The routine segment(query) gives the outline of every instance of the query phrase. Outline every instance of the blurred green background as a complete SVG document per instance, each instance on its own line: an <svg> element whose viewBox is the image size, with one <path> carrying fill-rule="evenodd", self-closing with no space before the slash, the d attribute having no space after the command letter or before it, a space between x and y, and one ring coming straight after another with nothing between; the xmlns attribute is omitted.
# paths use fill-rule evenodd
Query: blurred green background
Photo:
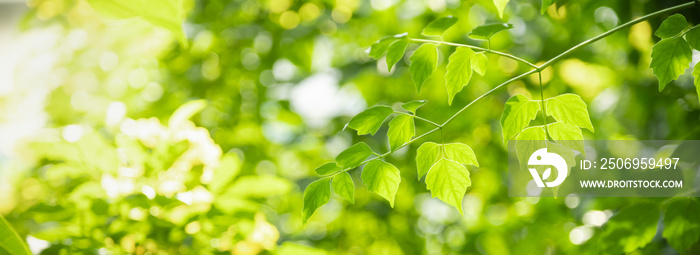
<svg viewBox="0 0 700 255"><path fill-rule="evenodd" d="M394 208L359 182L360 169L350 172L357 185L355 205L335 196L302 226L301 216L303 188L318 177L313 170L355 142L363 141L379 152L389 151L384 126L376 136L359 136L343 127L351 117L370 106L424 99L429 101L417 114L437 122L446 120L467 103L505 80L531 69L506 57L490 55L487 76L476 76L448 107L443 77L449 47L441 47L440 67L418 95L410 78L406 57L389 73L384 59L372 60L364 50L380 37L407 32L415 38L429 21L449 14L459 18L459 22L446 33L443 40L482 46L486 43L465 36L476 26L494 22L511 22L516 28L493 36L490 47L539 64L583 41L634 18L686 1L570 1L551 6L540 15L540 1L510 1L501 20L491 1L425 0L283 0L183 1L183 35L143 19L103 19L86 0L32 0L0 2L0 211L35 253L48 254L327 254L531 254L600 253L606 245L633 243L638 231L628 229L605 236L603 225L623 207L643 202L663 208L668 198L512 198L507 196L507 150L502 141L499 120L505 100L516 93L539 99L537 75L513 83L468 109L445 129L445 140L469 144L475 151L481 167L470 169L472 182L463 203L464 215L429 194L423 181L416 180L414 143L386 158L401 170L402 179ZM638 24L577 51L543 71L544 97L576 92L587 102L596 133L584 131L585 139L700 139L700 104L689 71L661 92L649 66L653 31L665 17L659 17ZM652 242L633 252L637 254L677 253L658 232ZM700 21L697 8L681 11L692 25ZM433 128L419 121L417 134ZM437 132L419 141L440 141ZM699 250L696 239L687 253ZM622 222L636 225L634 218Z"/></svg>

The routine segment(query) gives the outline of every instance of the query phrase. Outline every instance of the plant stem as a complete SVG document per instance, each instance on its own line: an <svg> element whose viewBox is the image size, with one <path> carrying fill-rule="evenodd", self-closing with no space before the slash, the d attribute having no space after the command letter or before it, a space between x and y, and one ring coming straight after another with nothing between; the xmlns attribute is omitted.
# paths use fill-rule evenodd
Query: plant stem
<svg viewBox="0 0 700 255"><path fill-rule="evenodd" d="M512 59L526 64L534 68L538 68L538 66L528 61L510 54L497 51L494 51L489 49L471 45L463 44L448 42L431 40L425 39L421 39L409 38L410 41L428 43L432 43L441 44L459 47L465 47L485 52L491 53L502 56L507 57Z"/></svg>
<svg viewBox="0 0 700 255"><path fill-rule="evenodd" d="M395 111L394 113L406 115L410 116L414 118L428 123L433 125L437 127L440 127L440 125L434 122L424 118L417 116L418 115L408 114L409 113Z"/></svg>
<svg viewBox="0 0 700 255"><path fill-rule="evenodd" d="M545 105L545 101L543 93L543 86L542 82L541 71L538 71L539 83L541 98L541 105L542 109L543 123L545 131L546 134L550 134L548 133L547 124L547 117Z"/></svg>

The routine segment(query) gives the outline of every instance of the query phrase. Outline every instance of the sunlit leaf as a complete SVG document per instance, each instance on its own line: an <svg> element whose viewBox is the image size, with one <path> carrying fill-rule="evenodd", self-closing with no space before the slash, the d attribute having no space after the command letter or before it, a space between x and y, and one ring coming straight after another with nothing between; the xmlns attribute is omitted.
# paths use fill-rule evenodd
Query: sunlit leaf
<svg viewBox="0 0 700 255"><path fill-rule="evenodd" d="M468 145L460 143L450 143L442 145L445 153L444 157L462 164L477 166L478 167L479 165L474 152Z"/></svg>
<svg viewBox="0 0 700 255"><path fill-rule="evenodd" d="M432 167L439 157L440 151L441 146L436 143L432 142L425 142L417 149L416 154L417 176L418 180L423 176L428 173L429 169Z"/></svg>
<svg viewBox="0 0 700 255"><path fill-rule="evenodd" d="M415 134L415 124L412 116L401 114L395 117L389 124L388 134L391 150L394 151L409 141Z"/></svg>
<svg viewBox="0 0 700 255"><path fill-rule="evenodd" d="M313 182L307 186L304 192L304 200L302 214L302 219L304 224L306 224L307 220L315 212L317 208L329 202L331 195L331 178L323 178Z"/></svg>
<svg viewBox="0 0 700 255"><path fill-rule="evenodd" d="M696 88L697 96L698 94L698 98L700 101L700 63L696 64L693 70L692 75L694 78L694 84Z"/></svg>
<svg viewBox="0 0 700 255"><path fill-rule="evenodd" d="M384 121L393 111L391 107L385 106L374 106L364 111L352 118L348 125L348 127L355 129L358 133L358 135L370 134L373 135L378 131Z"/></svg>
<svg viewBox="0 0 700 255"><path fill-rule="evenodd" d="M450 16L446 16L434 20L431 22L423 29L422 34L428 36L433 35L442 36L443 33L449 28L455 24L458 20L456 17Z"/></svg>
<svg viewBox="0 0 700 255"><path fill-rule="evenodd" d="M448 62L445 78L445 84L447 91L448 99L448 103L450 106L456 94L461 91L463 87L467 85L472 75L471 59L474 54L472 50L466 47L458 47L449 58L449 64Z"/></svg>
<svg viewBox="0 0 700 255"><path fill-rule="evenodd" d="M691 29L685 33L685 38L688 43L692 48L696 50L700 50L700 26L696 26Z"/></svg>
<svg viewBox="0 0 700 255"><path fill-rule="evenodd" d="M369 146L363 142L359 142L348 148L339 154L335 159L338 166L344 169L357 167L366 159L374 153Z"/></svg>
<svg viewBox="0 0 700 255"><path fill-rule="evenodd" d="M363 182L369 190L379 195L388 200L392 208L394 205L394 199L398 189L401 180L400 176L400 172L396 167L391 164L378 159L368 162L362 171L361 176Z"/></svg>
<svg viewBox="0 0 700 255"><path fill-rule="evenodd" d="M415 114L418 108L419 108L425 104L426 102L427 104L427 100L415 100L405 103L401 104L401 106L402 108Z"/></svg>
<svg viewBox="0 0 700 255"><path fill-rule="evenodd" d="M467 189L471 184L469 171L461 164L452 160L443 158L439 160L432 166L427 174L426 181L427 187L431 192L432 196L437 198L455 207L462 213L462 201Z"/></svg>
<svg viewBox="0 0 700 255"><path fill-rule="evenodd" d="M685 69L688 68L692 58L692 50L686 41L680 37L675 37L661 40L657 44L653 46L651 55L652 59L650 65L659 82L659 91L662 91L668 83L676 79L685 72Z"/></svg>
<svg viewBox="0 0 700 255"><path fill-rule="evenodd" d="M346 172L342 172L333 177L332 183L333 191L340 196L354 204L354 196L355 186L353 181L350 175Z"/></svg>
<svg viewBox="0 0 700 255"><path fill-rule="evenodd" d="M668 243L681 254L685 253L687 248L692 244L698 241L700 237L700 203L694 198L679 198L670 202L666 208L663 221L664 223L663 237L667 239Z"/></svg>
<svg viewBox="0 0 700 255"><path fill-rule="evenodd" d="M437 60L438 58L437 45L427 43L422 45L415 51L413 53L410 58L411 63L409 69L417 90L420 94L421 88L424 83L432 74L437 68Z"/></svg>
<svg viewBox="0 0 700 255"><path fill-rule="evenodd" d="M653 33L659 38L664 39L676 36L682 32L688 25L686 20L684 16L680 14L674 14L663 21L658 29Z"/></svg>
<svg viewBox="0 0 700 255"><path fill-rule="evenodd" d="M408 34L406 33L405 33L397 35L384 37L374 42L372 46L369 49L368 55L373 58L377 59L381 58L385 54L392 43L397 40L401 38L403 38Z"/></svg>
<svg viewBox="0 0 700 255"><path fill-rule="evenodd" d="M656 233L659 217L659 211L656 205L645 203L641 203L623 208L606 223L602 228L600 250L616 254L632 252L647 245L652 240Z"/></svg>
<svg viewBox="0 0 700 255"><path fill-rule="evenodd" d="M549 134L554 140L563 145L571 149L576 150L580 152L585 156L585 152L583 140L583 136L580 128L574 126L566 123L561 122L558 122L547 125L547 130Z"/></svg>
<svg viewBox="0 0 700 255"><path fill-rule="evenodd" d="M546 135L544 127L540 126L536 126L534 127L529 127L523 130L515 138L516 142L515 147L516 151L516 155L520 164L521 168L526 168L528 160L531 154L537 150L546 147Z"/></svg>
<svg viewBox="0 0 700 255"><path fill-rule="evenodd" d="M403 58L405 50L407 46L409 41L407 39L403 38L395 41L391 44L387 50L386 60L387 66L387 71L391 71L392 67Z"/></svg>
<svg viewBox="0 0 700 255"><path fill-rule="evenodd" d="M506 103L501 117L500 122L502 128L504 143L512 139L526 127L532 120L536 118L537 114L541 107L539 103L535 101L533 101L522 95L517 95L510 98Z"/></svg>
<svg viewBox="0 0 700 255"><path fill-rule="evenodd" d="M12 255L30 255L32 254L22 239L17 233L14 229L6 220L1 214L0 216L0 249Z"/></svg>
<svg viewBox="0 0 700 255"><path fill-rule="evenodd" d="M241 169L241 162L237 154L230 153L223 156L221 160L218 168L214 170L214 176L209 186L209 190L213 193L218 193L224 190L227 185L232 182L239 173Z"/></svg>
<svg viewBox="0 0 700 255"><path fill-rule="evenodd" d="M329 162L315 169L315 172L320 175L325 176L323 175L328 175L339 171L343 169L339 167L338 167L336 163L334 162Z"/></svg>
<svg viewBox="0 0 700 255"><path fill-rule="evenodd" d="M493 0L494 5L496 8L498 12L500 18L503 18L503 14L506 6L509 1L510 0Z"/></svg>
<svg viewBox="0 0 700 255"><path fill-rule="evenodd" d="M589 116L586 103L581 98L581 97L575 94L563 94L558 96L551 98L545 100L545 105L546 113L558 121L578 127L585 128L593 132L595 132Z"/></svg>
<svg viewBox="0 0 700 255"><path fill-rule="evenodd" d="M511 23L498 23L496 24L490 24L479 26L473 29L469 36L474 39L484 40L488 40L494 35L499 32L510 29L514 27Z"/></svg>
<svg viewBox="0 0 700 255"><path fill-rule="evenodd" d="M486 72L488 65L488 59L485 54L483 52L479 53L476 53L471 59L471 66L474 72L478 73L479 75L484 76Z"/></svg>

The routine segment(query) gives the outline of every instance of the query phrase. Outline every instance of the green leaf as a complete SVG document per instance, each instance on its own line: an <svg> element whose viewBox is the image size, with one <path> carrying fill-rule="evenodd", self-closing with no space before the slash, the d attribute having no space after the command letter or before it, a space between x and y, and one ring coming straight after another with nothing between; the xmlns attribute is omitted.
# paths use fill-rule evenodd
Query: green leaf
<svg viewBox="0 0 700 255"><path fill-rule="evenodd" d="M470 38L481 40L488 40L494 35L499 32L510 29L514 27L511 23L497 23L495 24L490 24L479 26L472 30L472 31L469 35Z"/></svg>
<svg viewBox="0 0 700 255"><path fill-rule="evenodd" d="M476 158L475 154L472 149L468 145L460 143L451 143L442 145L444 147L445 157L451 160L453 160L461 164L473 165L478 167L479 165Z"/></svg>
<svg viewBox="0 0 700 255"><path fill-rule="evenodd" d="M1 214L0 216L0 250L3 250L12 255L30 255L32 254L23 240L19 235L6 220Z"/></svg>
<svg viewBox="0 0 700 255"><path fill-rule="evenodd" d="M662 22L659 28L655 31L654 35L662 39L664 39L676 36L682 32L688 25L686 20L684 16L680 14L674 14Z"/></svg>
<svg viewBox="0 0 700 255"><path fill-rule="evenodd" d="M602 228L600 250L613 254L630 253L647 245L653 238L657 232L658 220L660 215L657 206L649 203L640 203L621 209L618 214L612 217Z"/></svg>
<svg viewBox="0 0 700 255"><path fill-rule="evenodd" d="M207 101L203 99L195 100L189 101L181 106L177 108L168 121L168 125L171 127L176 127L185 124L187 120L188 120L198 113L202 111L207 105Z"/></svg>
<svg viewBox="0 0 700 255"><path fill-rule="evenodd" d="M369 146L363 142L359 142L348 148L339 154L335 159L338 166L344 169L353 168L358 166L366 159L374 153Z"/></svg>
<svg viewBox="0 0 700 255"><path fill-rule="evenodd" d="M394 151L409 141L415 134L415 126L414 122L413 117L408 115L400 114L395 117L389 124L388 134L391 150Z"/></svg>
<svg viewBox="0 0 700 255"><path fill-rule="evenodd" d="M688 43L692 48L696 50L700 50L700 26L696 26L685 33L685 38Z"/></svg>
<svg viewBox="0 0 700 255"><path fill-rule="evenodd" d="M474 71L478 73L479 75L484 76L486 72L488 64L488 59L484 53L482 52L475 54L471 59L471 66L473 70Z"/></svg>
<svg viewBox="0 0 700 255"><path fill-rule="evenodd" d="M424 105L426 102L427 104L427 100L416 100L405 103L404 102L401 106L402 108L415 114L417 109Z"/></svg>
<svg viewBox="0 0 700 255"><path fill-rule="evenodd" d="M152 24L166 29L172 32L173 35L177 37L183 45L187 44L186 38L182 29L182 25L185 15L181 1L177 0L147 1L135 0L86 0L99 14L102 18L109 20L119 20L133 18L140 18Z"/></svg>
<svg viewBox="0 0 700 255"><path fill-rule="evenodd" d="M575 94L563 94L558 96L551 98L545 100L545 110L547 114L553 117L557 121L573 125L574 126L589 129L592 133L594 130L588 112L586 103L581 98L581 97Z"/></svg>
<svg viewBox="0 0 700 255"><path fill-rule="evenodd" d="M546 135L545 130L543 126L536 126L534 127L529 127L523 130L515 138L516 142L515 147L516 151L516 155L520 164L521 168L526 168L530 155L539 149L546 147Z"/></svg>
<svg viewBox="0 0 700 255"><path fill-rule="evenodd" d="M676 38L663 39L653 46L651 56L652 54L652 60L650 65L659 82L659 91L662 91L668 83L676 79L688 68L692 58L692 52L690 47L686 41L679 37L674 37Z"/></svg>
<svg viewBox="0 0 700 255"><path fill-rule="evenodd" d="M219 166L214 172L214 176L211 182L208 186L210 191L216 194L224 190L227 185L233 181L240 172L241 168L241 162L237 154L230 153L223 156L220 162Z"/></svg>
<svg viewBox="0 0 700 255"><path fill-rule="evenodd" d="M348 127L357 130L359 136L360 135L369 134L374 135L378 131L382 124L388 116L394 112L391 107L385 106L374 106L360 113L351 119L349 123L348 122Z"/></svg>
<svg viewBox="0 0 700 255"><path fill-rule="evenodd" d="M665 237L670 245L680 253L684 254L689 246L698 241L700 237L700 204L695 198L682 198L671 201L666 208L663 221L664 223L663 237Z"/></svg>
<svg viewBox="0 0 700 255"><path fill-rule="evenodd" d="M700 100L700 62L697 64L696 64L692 73L692 75L694 78L694 84L696 87L696 91L698 95L698 99Z"/></svg>
<svg viewBox="0 0 700 255"><path fill-rule="evenodd" d="M353 181L350 175L346 172L342 172L335 176L332 181L332 186L335 193L354 204L354 196L355 186Z"/></svg>
<svg viewBox="0 0 700 255"><path fill-rule="evenodd" d="M377 59L381 58L385 54L392 43L397 40L401 38L407 37L407 33L402 33L404 34L400 34L392 36L387 36L375 41L369 49L368 55L373 58Z"/></svg>
<svg viewBox="0 0 700 255"><path fill-rule="evenodd" d="M387 71L391 71L392 67L403 58L405 50L407 46L409 41L407 39L403 38L395 41L388 47L386 58L387 67Z"/></svg>
<svg viewBox="0 0 700 255"><path fill-rule="evenodd" d="M470 48L464 47L457 47L454 53L449 58L449 64L448 62L445 78L445 84L448 96L448 104L451 105L453 99L457 93L461 91L463 87L467 85L470 79L472 74L471 59L474 53Z"/></svg>
<svg viewBox="0 0 700 255"><path fill-rule="evenodd" d="M510 0L493 0L494 5L496 8L498 12L499 16L499 18L503 18L503 14L506 6L509 1Z"/></svg>
<svg viewBox="0 0 700 255"><path fill-rule="evenodd" d="M456 17L450 16L446 16L434 20L431 22L423 29L422 34L426 36L436 35L441 37L443 33L449 28L455 24L458 20Z"/></svg>
<svg viewBox="0 0 700 255"><path fill-rule="evenodd" d="M557 2L557 0L542 0L541 10L541 14L544 14L546 11L548 7Z"/></svg>
<svg viewBox="0 0 700 255"><path fill-rule="evenodd" d="M310 216L314 213L316 209L325 204L329 202L331 195L331 178L324 178L319 180L315 181L308 185L304 192L304 200L302 214L303 223L305 224Z"/></svg>
<svg viewBox="0 0 700 255"><path fill-rule="evenodd" d="M437 63L438 55L437 46L433 44L423 44L414 52L410 58L411 63L409 69L417 90L420 94L421 88L424 83L432 74L437 68Z"/></svg>
<svg viewBox="0 0 700 255"><path fill-rule="evenodd" d="M336 163L334 162L329 162L315 169L315 172L320 175L325 176L323 175L328 175L342 170L342 168L338 167Z"/></svg>
<svg viewBox="0 0 700 255"><path fill-rule="evenodd" d="M471 184L469 171L461 164L452 160L443 158L439 160L432 166L427 174L426 180L427 188L431 191L431 195L455 207L463 214L462 205L462 201L467 189Z"/></svg>
<svg viewBox="0 0 700 255"><path fill-rule="evenodd" d="M418 175L417 178L419 179L426 174L427 174L431 167L432 167L439 157L441 145L433 142L424 142L417 150L416 155L416 159L417 171Z"/></svg>
<svg viewBox="0 0 700 255"><path fill-rule="evenodd" d="M369 162L362 171L361 176L363 183L367 186L369 190L381 196L390 202L392 208L394 204L394 199L398 189L401 180L400 176L400 172L396 167L389 163L377 159Z"/></svg>
<svg viewBox="0 0 700 255"><path fill-rule="evenodd" d="M571 149L576 150L580 152L585 156L585 152L582 133L579 128L569 124L561 122L557 122L548 125L547 130L552 138L558 143Z"/></svg>
<svg viewBox="0 0 700 255"><path fill-rule="evenodd" d="M502 128L504 143L514 138L524 128L529 125L530 121L536 118L537 114L541 107L539 103L535 101L533 101L522 95L517 95L510 98L506 103L501 117L500 122Z"/></svg>

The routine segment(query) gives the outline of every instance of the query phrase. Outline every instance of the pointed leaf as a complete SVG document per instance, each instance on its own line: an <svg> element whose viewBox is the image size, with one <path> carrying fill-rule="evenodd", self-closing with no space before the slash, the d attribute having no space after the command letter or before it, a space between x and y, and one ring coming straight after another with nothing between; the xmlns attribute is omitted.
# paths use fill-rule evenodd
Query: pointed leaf
<svg viewBox="0 0 700 255"><path fill-rule="evenodd" d="M691 47L696 50L700 50L700 26L697 26L686 32L685 37L686 40Z"/></svg>
<svg viewBox="0 0 700 255"><path fill-rule="evenodd" d="M654 35L662 39L664 39L676 36L682 32L688 25L686 20L684 16L680 14L674 14L662 22L659 28L655 31Z"/></svg>
<svg viewBox="0 0 700 255"><path fill-rule="evenodd" d="M346 172L343 172L333 177L332 183L333 191L340 196L354 204L354 196L355 186L353 181L350 175Z"/></svg>
<svg viewBox="0 0 700 255"><path fill-rule="evenodd" d="M511 23L497 23L495 24L490 24L479 26L472 30L472 31L469 35L470 38L481 40L488 40L494 35L499 32L510 29L514 27Z"/></svg>
<svg viewBox="0 0 700 255"><path fill-rule="evenodd" d="M399 170L391 164L378 159L368 162L362 171L361 176L363 183L367 186L369 190L379 195L388 200L392 208L394 205L394 199L398 189L401 179Z"/></svg>
<svg viewBox="0 0 700 255"><path fill-rule="evenodd" d="M451 143L443 145L446 158L457 162L461 164L471 165L479 167L479 165L474 152L468 145L460 143Z"/></svg>
<svg viewBox="0 0 700 255"><path fill-rule="evenodd" d="M441 146L436 143L432 142L425 142L418 148L416 153L417 175L418 180L423 177L430 169L439 158L439 154Z"/></svg>
<svg viewBox="0 0 700 255"><path fill-rule="evenodd" d="M652 47L652 60L650 65L659 82L659 91L662 91L668 83L676 79L688 68L692 58L692 52L690 47L686 41L679 37L674 38L664 39Z"/></svg>
<svg viewBox="0 0 700 255"><path fill-rule="evenodd" d="M314 213L316 209L325 204L329 202L331 195L331 178L324 178L319 180L315 181L308 185L304 192L304 200L302 214L303 223L305 224L310 216Z"/></svg>
<svg viewBox="0 0 700 255"><path fill-rule="evenodd" d="M474 54L472 50L466 47L458 47L455 51L449 58L449 64L448 62L445 78L445 84L448 96L448 104L451 105L453 99L457 93L461 91L463 87L467 85L470 79L472 74L471 59Z"/></svg>
<svg viewBox="0 0 700 255"><path fill-rule="evenodd" d="M551 98L545 100L545 107L546 113L558 121L578 127L585 128L594 133L594 130L588 112L586 103L581 98L581 97L575 94L563 94L558 96Z"/></svg>
<svg viewBox="0 0 700 255"><path fill-rule="evenodd" d="M447 29L455 24L458 20L456 17L450 16L446 16L434 20L431 22L423 29L422 34L426 36L434 35L441 36Z"/></svg>
<svg viewBox="0 0 700 255"><path fill-rule="evenodd" d="M663 236L674 249L680 253L685 253L688 248L700 238L700 204L695 198L682 198L671 201L666 208L663 221L664 225Z"/></svg>
<svg viewBox="0 0 700 255"><path fill-rule="evenodd" d="M474 71L478 73L479 75L484 76L486 72L488 64L488 59L483 52L474 55L471 59L471 66L473 70Z"/></svg>
<svg viewBox="0 0 700 255"><path fill-rule="evenodd" d="M585 152L583 140L583 136L580 128L574 126L566 123L561 122L557 122L548 125L547 130L552 139L564 146L571 149L576 150L580 152L585 156Z"/></svg>
<svg viewBox="0 0 700 255"><path fill-rule="evenodd" d="M328 175L342 170L342 168L338 167L336 163L334 162L329 162L315 169L315 172L320 175L325 176L323 175Z"/></svg>
<svg viewBox="0 0 700 255"><path fill-rule="evenodd" d="M443 158L439 160L432 166L427 175L426 180L427 187L431 192L432 196L437 198L453 206L463 213L462 206L462 201L468 187L471 186L470 173L463 165L455 161Z"/></svg>
<svg viewBox="0 0 700 255"><path fill-rule="evenodd" d="M392 67L403 58L405 50L407 46L409 41L407 39L403 38L395 41L388 47L386 59L387 67L387 71L391 71Z"/></svg>
<svg viewBox="0 0 700 255"><path fill-rule="evenodd" d="M368 54L371 58L377 59L381 58L387 51L389 47L393 42L397 40L397 36L387 36L375 41L369 49L369 53Z"/></svg>
<svg viewBox="0 0 700 255"><path fill-rule="evenodd" d="M363 142L359 142L348 148L339 154L335 159L338 166L344 169L357 167L366 159L374 153L369 146Z"/></svg>
<svg viewBox="0 0 700 255"><path fill-rule="evenodd" d="M395 117L389 124L388 134L391 150L394 151L409 141L415 134L415 126L414 122L413 117L408 115L400 114Z"/></svg>
<svg viewBox="0 0 700 255"><path fill-rule="evenodd" d="M525 129L520 132L515 139L517 140L515 146L516 151L516 155L520 164L521 168L526 168L528 160L531 154L537 150L545 147L546 141L546 136L545 129L541 126L537 126L533 127L529 127Z"/></svg>
<svg viewBox="0 0 700 255"><path fill-rule="evenodd" d="M402 108L415 114L418 108L419 108L425 104L426 102L427 104L427 100L415 100L405 103L404 102L401 106Z"/></svg>
<svg viewBox="0 0 700 255"><path fill-rule="evenodd" d="M373 135L377 132L386 118L393 113L392 108L387 106L374 106L364 111L352 118L350 122L348 123L348 127L355 129L358 133L358 135L370 134Z"/></svg>
<svg viewBox="0 0 700 255"><path fill-rule="evenodd" d="M535 101L533 101L522 95L517 95L510 98L506 103L501 117L500 122L502 128L504 143L512 139L526 127L532 120L536 118L537 114L541 107L539 103Z"/></svg>
<svg viewBox="0 0 700 255"><path fill-rule="evenodd" d="M437 46L433 44L423 44L414 52L410 58L411 63L409 69L410 72L418 92L420 93L421 88L424 83L432 74L437 68L437 61L438 57Z"/></svg>
<svg viewBox="0 0 700 255"><path fill-rule="evenodd" d="M503 14L506 6L509 1L510 0L493 0L494 5L496 8L498 12L499 16L499 18L503 18Z"/></svg>

